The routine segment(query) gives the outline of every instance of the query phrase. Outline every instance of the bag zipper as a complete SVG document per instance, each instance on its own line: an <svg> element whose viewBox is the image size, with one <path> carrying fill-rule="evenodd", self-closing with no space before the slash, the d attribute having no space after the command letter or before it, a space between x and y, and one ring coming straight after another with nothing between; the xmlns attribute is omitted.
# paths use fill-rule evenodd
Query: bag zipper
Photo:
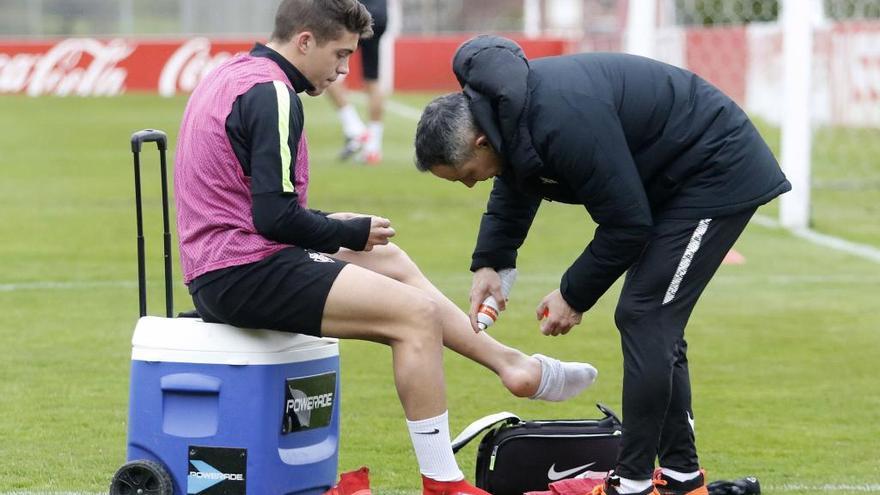
<svg viewBox="0 0 880 495"><path fill-rule="evenodd" d="M494 466L497 453L500 444L496 444L493 448L493 450L490 457L489 470L490 471L494 471Z"/></svg>

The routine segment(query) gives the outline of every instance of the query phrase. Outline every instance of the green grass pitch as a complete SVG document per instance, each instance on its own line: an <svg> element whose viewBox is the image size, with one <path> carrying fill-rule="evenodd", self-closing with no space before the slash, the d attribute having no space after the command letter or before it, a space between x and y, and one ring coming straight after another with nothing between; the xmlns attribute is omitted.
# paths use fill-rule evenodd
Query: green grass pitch
<svg viewBox="0 0 880 495"><path fill-rule="evenodd" d="M0 492L105 492L111 475L125 460L130 338L137 316L135 238L130 133L149 126L167 130L173 146L186 99L134 95L105 99L0 97L0 364ZM768 493L862 493L880 490L880 378L880 264L813 244L778 229L753 223L736 246L748 263L722 267L697 307L688 328L698 446L711 480L756 474ZM390 111L386 117L385 162L377 168L335 161L340 138L334 112L326 100L305 97L312 166L311 206L325 210L371 212L390 218L399 233L395 239L439 286L464 308L470 281L469 258L490 185L484 183L472 190L418 173L412 165L413 118ZM510 398L490 372L450 352L445 356L452 432L483 415L507 409L527 418L594 418L596 400L620 410L621 354L613 313L616 285L568 336L552 338L539 335L533 310L590 238L593 227L582 207L544 204L519 258L520 275L507 310L490 332L502 341L526 351L589 361L600 369L599 383L580 397L558 405ZM418 494L418 471L391 378L390 352L380 345L346 341L342 344L342 428L340 471L369 465L375 493ZM877 190L864 194L816 194L817 228L878 247ZM161 313L161 229L156 149L149 144L143 157L151 314ZM175 260L177 311L191 307ZM421 109L431 95L398 95L395 103ZM475 448L470 446L457 455L464 472L472 478ZM816 172L826 181L850 176L817 162ZM860 171L867 177L880 177L877 155ZM772 217L777 208L772 204L758 213Z"/></svg>

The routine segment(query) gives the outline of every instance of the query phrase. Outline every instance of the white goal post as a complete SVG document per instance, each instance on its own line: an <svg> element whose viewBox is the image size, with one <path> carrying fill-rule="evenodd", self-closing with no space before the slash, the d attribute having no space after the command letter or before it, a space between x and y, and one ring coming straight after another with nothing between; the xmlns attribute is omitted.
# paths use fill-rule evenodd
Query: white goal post
<svg viewBox="0 0 880 495"><path fill-rule="evenodd" d="M784 90L783 101L784 110L781 128L781 162L783 169L792 185L792 191L780 197L779 221L784 227L795 229L808 229L810 222L810 194L812 126L811 95L813 45L813 5L818 0L782 0L781 20L783 31L783 59L784 71L783 86Z"/></svg>

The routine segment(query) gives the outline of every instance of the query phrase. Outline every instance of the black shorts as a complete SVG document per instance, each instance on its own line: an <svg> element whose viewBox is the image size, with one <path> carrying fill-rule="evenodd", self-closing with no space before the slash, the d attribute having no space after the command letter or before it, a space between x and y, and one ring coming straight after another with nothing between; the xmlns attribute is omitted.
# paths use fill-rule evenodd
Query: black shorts
<svg viewBox="0 0 880 495"><path fill-rule="evenodd" d="M190 286L194 303L202 319L207 322L225 323L240 327L277 330L319 336L324 307L330 290L338 274L347 263L316 252L296 247L288 247L258 262L216 270L195 279Z"/></svg>
<svg viewBox="0 0 880 495"><path fill-rule="evenodd" d="M360 40L359 44L361 56L363 74L363 78L368 81L376 81L379 77L379 63L380 41L386 29L386 19L384 15L380 16L374 15L373 36L369 38Z"/></svg>

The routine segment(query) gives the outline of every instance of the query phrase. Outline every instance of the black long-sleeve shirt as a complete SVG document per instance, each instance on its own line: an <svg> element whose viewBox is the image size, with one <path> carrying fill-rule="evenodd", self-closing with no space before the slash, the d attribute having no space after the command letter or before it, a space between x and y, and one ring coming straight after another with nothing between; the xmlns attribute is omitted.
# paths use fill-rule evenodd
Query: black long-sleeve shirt
<svg viewBox="0 0 880 495"><path fill-rule="evenodd" d="M305 124L302 103L297 93L312 89L312 85L291 63L278 53L264 45L256 44L250 55L269 58L279 65L291 81L293 88L289 96L287 147L290 153L289 168L282 178L282 160L279 127L285 124L279 121L279 98L274 83L257 84L235 101L226 122L226 131L235 154L243 169L245 175L251 178L254 224L259 233L272 240L329 253L336 252L341 246L356 250L364 249L369 231L369 217L345 221L330 219L314 210L299 207L297 191L284 188L284 178L293 183L295 175L296 154Z"/></svg>

